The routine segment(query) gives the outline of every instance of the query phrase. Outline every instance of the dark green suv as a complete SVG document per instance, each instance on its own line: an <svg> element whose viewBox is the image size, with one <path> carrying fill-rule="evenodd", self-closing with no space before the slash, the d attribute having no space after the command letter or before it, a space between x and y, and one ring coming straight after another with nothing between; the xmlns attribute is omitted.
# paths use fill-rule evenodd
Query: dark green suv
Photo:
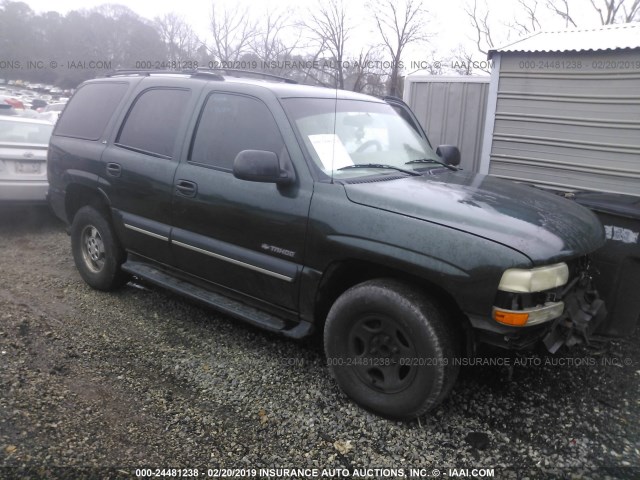
<svg viewBox="0 0 640 480"><path fill-rule="evenodd" d="M410 110L399 101L263 78L247 78L237 72L202 71L171 73L129 71L86 82L80 86L56 124L48 156L49 199L56 214L70 225L72 252L80 274L91 287L109 291L126 283L130 276L156 284L255 325L296 338L323 329L327 364L343 390L362 406L389 417L406 418L423 414L446 397L455 381L461 361L480 341L519 350L543 342L551 351L586 338L606 312L593 288L587 255L604 244L603 227L589 210L556 196L494 177L466 173L458 169L459 151L446 145L435 152Z"/></svg>

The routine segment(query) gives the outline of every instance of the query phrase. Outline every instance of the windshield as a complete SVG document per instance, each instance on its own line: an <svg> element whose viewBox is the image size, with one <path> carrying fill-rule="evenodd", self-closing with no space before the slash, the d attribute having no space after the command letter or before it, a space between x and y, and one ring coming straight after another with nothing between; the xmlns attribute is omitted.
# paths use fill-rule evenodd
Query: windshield
<svg viewBox="0 0 640 480"><path fill-rule="evenodd" d="M327 175L337 179L368 175L397 175L399 170L421 170L439 165L428 160L441 161L424 139L388 104L354 100L303 98L293 98L284 100L285 108L299 130L306 147L319 169ZM425 162L408 163L417 160L427 160ZM354 169L353 165L364 165ZM394 168L380 168L382 166Z"/></svg>

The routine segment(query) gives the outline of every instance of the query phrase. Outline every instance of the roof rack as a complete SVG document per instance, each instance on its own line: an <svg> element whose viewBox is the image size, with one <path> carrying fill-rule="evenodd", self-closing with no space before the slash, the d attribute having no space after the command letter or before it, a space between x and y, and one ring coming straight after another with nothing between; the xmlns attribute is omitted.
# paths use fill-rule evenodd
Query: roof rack
<svg viewBox="0 0 640 480"><path fill-rule="evenodd" d="M257 71L239 69L225 68L196 68L197 73L226 75L233 77L257 77L261 78L282 81L280 82L291 84L298 84L298 82L292 79L268 73Z"/></svg>
<svg viewBox="0 0 640 480"><path fill-rule="evenodd" d="M222 75L211 72L202 72L195 70L170 70L148 69L115 69L115 70L104 75L106 77L110 77L130 75L134 75L149 76L153 74L178 74L194 76L202 73L211 76L214 80L224 81L224 77Z"/></svg>
<svg viewBox="0 0 640 480"><path fill-rule="evenodd" d="M180 70L166 70L144 69L117 69L106 74L105 77L109 77L131 75L149 76L153 74L176 74L189 75L193 77L204 76L220 81L224 81L224 75L232 77L256 77L271 80L276 80L284 83L293 84L298 84L298 82L292 79L272 74L256 71L238 69L218 68L196 68L198 69Z"/></svg>

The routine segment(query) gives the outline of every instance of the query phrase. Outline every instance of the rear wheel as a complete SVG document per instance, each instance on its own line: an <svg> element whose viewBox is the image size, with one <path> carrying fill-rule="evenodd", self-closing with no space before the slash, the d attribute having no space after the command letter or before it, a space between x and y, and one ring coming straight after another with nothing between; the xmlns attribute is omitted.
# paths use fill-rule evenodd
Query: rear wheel
<svg viewBox="0 0 640 480"><path fill-rule="evenodd" d="M101 290L112 290L121 286L127 282L129 276L123 272L120 267L125 258L125 252L119 244L111 225L102 213L90 205L79 209L74 218L71 229L72 252L76 266L84 281L92 287Z"/></svg>
<svg viewBox="0 0 640 480"><path fill-rule="evenodd" d="M380 279L365 282L351 288L338 298L328 314L324 335L325 351L330 370L345 393L362 406L384 416L395 418L413 418L426 412L441 402L449 392L455 381L459 368L454 363L457 343L451 326L446 323L447 319L444 310L414 287L392 279Z"/></svg>

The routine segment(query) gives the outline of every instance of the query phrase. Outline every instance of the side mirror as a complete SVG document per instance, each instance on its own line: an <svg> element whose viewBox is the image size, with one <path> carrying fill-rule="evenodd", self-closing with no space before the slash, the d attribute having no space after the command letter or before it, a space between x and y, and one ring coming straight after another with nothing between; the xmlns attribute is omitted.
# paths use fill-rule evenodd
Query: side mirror
<svg viewBox="0 0 640 480"><path fill-rule="evenodd" d="M436 154L442 158L447 165L456 166L460 164L461 157L460 152L457 146L449 145L441 145L436 149Z"/></svg>
<svg viewBox="0 0 640 480"><path fill-rule="evenodd" d="M258 150L245 150L238 153L234 160L233 169L233 173L236 178L249 181L267 183L275 183L279 185L287 185L294 182L295 176L292 171L288 171L282 168L277 155L273 152Z"/></svg>

